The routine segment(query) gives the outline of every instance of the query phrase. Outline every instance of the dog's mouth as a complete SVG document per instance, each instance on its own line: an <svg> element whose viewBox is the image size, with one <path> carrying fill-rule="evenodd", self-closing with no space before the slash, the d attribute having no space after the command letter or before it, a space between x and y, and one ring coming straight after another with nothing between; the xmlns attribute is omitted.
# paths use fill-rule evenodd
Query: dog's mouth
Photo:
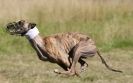
<svg viewBox="0 0 133 83"><path fill-rule="evenodd" d="M7 32L11 35L17 35L22 36L27 32L16 22L11 22L13 23L8 23L6 27L6 32Z"/></svg>
<svg viewBox="0 0 133 83"><path fill-rule="evenodd" d="M16 33L17 29L16 25L15 27L16 23L14 22L10 23L8 23L6 27L6 31L12 35L14 35Z"/></svg>

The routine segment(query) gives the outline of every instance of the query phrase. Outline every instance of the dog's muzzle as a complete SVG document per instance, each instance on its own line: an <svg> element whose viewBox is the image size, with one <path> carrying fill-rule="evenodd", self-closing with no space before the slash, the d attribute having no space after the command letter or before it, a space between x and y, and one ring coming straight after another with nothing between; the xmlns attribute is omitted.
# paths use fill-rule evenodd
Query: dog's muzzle
<svg viewBox="0 0 133 83"><path fill-rule="evenodd" d="M16 22L11 22L13 23L8 23L6 27L6 32L7 32L12 35L17 35L22 36L26 34L28 32L26 31L21 27L23 26L21 26Z"/></svg>
<svg viewBox="0 0 133 83"><path fill-rule="evenodd" d="M10 23L8 23L6 27L6 31L12 35L14 35L16 33L17 29L16 23L14 22Z"/></svg>

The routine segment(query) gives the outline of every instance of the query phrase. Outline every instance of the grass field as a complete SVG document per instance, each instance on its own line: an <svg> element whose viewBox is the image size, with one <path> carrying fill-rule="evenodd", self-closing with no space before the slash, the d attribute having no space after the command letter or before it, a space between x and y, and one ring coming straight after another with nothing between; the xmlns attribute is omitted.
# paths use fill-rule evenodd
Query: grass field
<svg viewBox="0 0 133 83"><path fill-rule="evenodd" d="M132 64L133 60L133 28L132 30L133 24L133 9L132 0L0 0L0 29L0 83L51 83L55 82L60 83L132 83L133 79L133 68ZM84 72L80 74L82 78L74 77L61 76L53 73L53 69L60 68L55 64L47 62L43 62L38 59L35 52L30 46L27 40L23 37L12 36L6 33L4 29L5 25L9 22L13 21L23 19L33 22L37 23L37 25L40 31L42 36L46 36L52 34L62 32L68 32L72 31L81 32L86 34L91 37L95 40L98 47L101 51L103 56L112 67L123 70L124 72L123 74L111 72L106 69L98 57L90 58L86 61L89 63L89 68Z"/></svg>
<svg viewBox="0 0 133 83"><path fill-rule="evenodd" d="M54 69L59 69L60 67L55 64L52 64L48 62L45 62L39 61L35 53L27 54L8 55L4 55L4 54L0 56L0 83L51 83L55 82L60 83L132 83L133 79L133 68L132 64L133 60L133 54L132 50L122 50L116 49L106 53L102 53L102 54L108 63L108 64L114 68L122 70L125 73L117 73L107 70L98 57L90 58L87 61L89 65L88 69L84 72L81 73L81 78L74 76L76 77L69 77L61 75L58 75L53 72ZM106 56L107 55L109 56Z"/></svg>

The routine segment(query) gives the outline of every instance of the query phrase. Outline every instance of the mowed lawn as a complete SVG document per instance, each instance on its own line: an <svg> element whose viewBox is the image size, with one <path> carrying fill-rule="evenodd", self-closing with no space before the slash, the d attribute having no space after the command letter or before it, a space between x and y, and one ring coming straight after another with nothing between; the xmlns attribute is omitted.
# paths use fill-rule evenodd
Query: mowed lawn
<svg viewBox="0 0 133 83"><path fill-rule="evenodd" d="M0 83L132 83L133 81L133 68L132 64L133 60L133 53L132 49L124 50L126 49L114 49L114 50L107 52L102 52L102 55L109 65L114 68L119 69L123 71L123 73L118 73L107 70L107 69L101 62L100 58L97 56L96 56L92 58L88 58L87 61L89 65L89 66L85 71L80 74L81 77L73 76L59 75L54 73L53 70L56 69L61 69L60 67L55 64L48 62L44 62L39 60L34 52L29 54L24 54L8 55L4 55L4 54L0 56Z"/></svg>

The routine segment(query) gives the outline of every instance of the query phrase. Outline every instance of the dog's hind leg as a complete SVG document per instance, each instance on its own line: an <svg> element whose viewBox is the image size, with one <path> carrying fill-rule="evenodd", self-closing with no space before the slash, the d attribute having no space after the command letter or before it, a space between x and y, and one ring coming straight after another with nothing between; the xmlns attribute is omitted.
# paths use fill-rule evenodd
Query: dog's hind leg
<svg viewBox="0 0 133 83"><path fill-rule="evenodd" d="M80 72L84 71L88 66L88 63L81 58L79 58L78 62L79 62L81 66L80 69L81 71Z"/></svg>
<svg viewBox="0 0 133 83"><path fill-rule="evenodd" d="M82 40L84 41L80 41L74 48L72 60L72 64L68 73L68 75L78 75L78 72L76 70L76 66L77 62L81 62L82 65L85 64L85 61L79 59L81 58L85 58L93 56L96 54L96 46L92 43L91 43L88 41Z"/></svg>

